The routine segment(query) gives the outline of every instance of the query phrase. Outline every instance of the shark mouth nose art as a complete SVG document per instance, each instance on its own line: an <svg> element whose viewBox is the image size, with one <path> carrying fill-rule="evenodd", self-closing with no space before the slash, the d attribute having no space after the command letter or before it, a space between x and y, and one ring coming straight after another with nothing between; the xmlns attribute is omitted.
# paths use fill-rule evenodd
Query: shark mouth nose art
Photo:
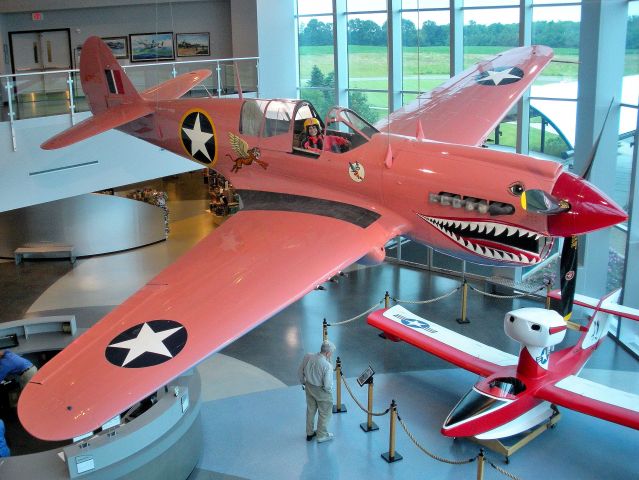
<svg viewBox="0 0 639 480"><path fill-rule="evenodd" d="M470 252L487 259L524 265L533 265L542 261L548 255L554 240L550 237L546 237L539 233L516 226L487 221L451 219L433 217L417 214L424 220L450 239Z"/></svg>

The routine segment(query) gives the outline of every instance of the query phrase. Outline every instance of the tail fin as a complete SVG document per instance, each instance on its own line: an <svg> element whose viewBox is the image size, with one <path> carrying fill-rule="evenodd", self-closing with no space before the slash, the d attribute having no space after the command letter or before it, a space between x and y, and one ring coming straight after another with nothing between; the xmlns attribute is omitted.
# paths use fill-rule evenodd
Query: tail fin
<svg viewBox="0 0 639 480"><path fill-rule="evenodd" d="M139 94L105 43L97 37L90 37L84 42L80 64L80 75L82 86L89 103L93 116L42 143L41 148L48 150L64 147L111 129L119 127L147 115L154 113L155 109L152 100L158 101L178 98L211 75L211 70L202 70L186 73Z"/></svg>
<svg viewBox="0 0 639 480"><path fill-rule="evenodd" d="M83 90L88 100L91 110L94 115L104 112L107 108L123 104L129 104L143 101L140 96L122 68L116 60L108 46L98 37L93 36L87 39L82 48L80 64L80 76Z"/></svg>
<svg viewBox="0 0 639 480"><path fill-rule="evenodd" d="M583 305L594 310L594 312L585 328L580 341L582 350L588 348L598 343L603 336L607 334L611 316L620 313L615 310L614 306L618 307L617 302L621 293L621 288L607 294L599 300L594 308L592 305Z"/></svg>

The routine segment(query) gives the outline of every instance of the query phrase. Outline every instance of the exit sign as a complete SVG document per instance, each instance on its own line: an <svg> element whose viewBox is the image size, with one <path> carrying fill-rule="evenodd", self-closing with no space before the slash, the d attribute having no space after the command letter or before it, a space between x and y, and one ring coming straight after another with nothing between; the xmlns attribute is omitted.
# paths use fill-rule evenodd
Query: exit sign
<svg viewBox="0 0 639 480"><path fill-rule="evenodd" d="M41 21L43 20L43 16L42 12L33 12L32 15L32 20L35 21Z"/></svg>

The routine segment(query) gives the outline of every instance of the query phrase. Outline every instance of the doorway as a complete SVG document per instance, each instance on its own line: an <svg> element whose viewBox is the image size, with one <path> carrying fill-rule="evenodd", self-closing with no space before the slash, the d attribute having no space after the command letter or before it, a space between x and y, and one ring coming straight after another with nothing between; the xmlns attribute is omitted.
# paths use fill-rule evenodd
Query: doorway
<svg viewBox="0 0 639 480"><path fill-rule="evenodd" d="M28 73L41 73L60 70L72 70L72 61L70 35L70 29L54 29L20 32L9 32L9 39L10 50L13 73L19 74ZM15 77L15 91L18 101L34 101L66 98L68 73L20 76Z"/></svg>

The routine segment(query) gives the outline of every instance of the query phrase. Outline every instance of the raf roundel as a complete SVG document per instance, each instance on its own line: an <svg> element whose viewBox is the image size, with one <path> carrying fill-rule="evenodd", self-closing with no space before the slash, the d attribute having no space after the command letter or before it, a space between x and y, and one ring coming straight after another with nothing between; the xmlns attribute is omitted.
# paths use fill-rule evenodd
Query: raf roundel
<svg viewBox="0 0 639 480"><path fill-rule="evenodd" d="M116 336L108 345L105 352L106 359L115 366L126 368L139 368L155 366L170 360L181 352L187 341L187 331L184 326L174 320L153 320L135 325Z"/></svg>
<svg viewBox="0 0 639 480"><path fill-rule="evenodd" d="M198 162L211 166L215 165L217 158L217 144L214 123L208 114L203 110L197 109L186 113L180 123L179 136L182 145L187 154Z"/></svg>
<svg viewBox="0 0 639 480"><path fill-rule="evenodd" d="M476 82L482 85L491 86L495 86L511 84L519 81L524 77L524 73L519 67L499 67L497 68L488 70L483 72L476 76Z"/></svg>

